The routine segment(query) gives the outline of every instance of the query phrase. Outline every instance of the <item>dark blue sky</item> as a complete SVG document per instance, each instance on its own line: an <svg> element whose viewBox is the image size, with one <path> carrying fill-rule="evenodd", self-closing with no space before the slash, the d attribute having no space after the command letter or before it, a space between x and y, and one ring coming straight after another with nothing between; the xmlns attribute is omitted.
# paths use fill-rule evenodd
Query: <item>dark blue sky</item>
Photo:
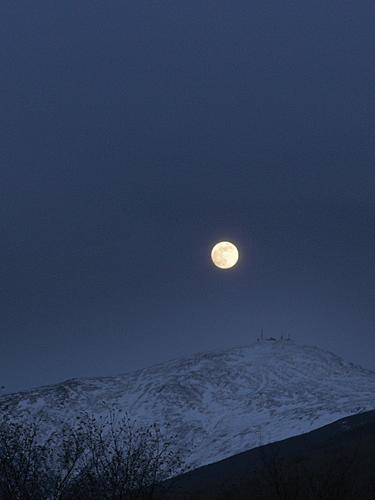
<svg viewBox="0 0 375 500"><path fill-rule="evenodd" d="M371 1L184 1L2 1L0 5L0 106L0 384L10 391L86 375L110 375L201 350L229 347L253 341L262 326L268 335L288 333L301 342L320 345L375 370L374 162L375 76L375 4ZM218 271L209 261L210 246L221 238L237 242L241 253L240 265L230 271Z"/></svg>

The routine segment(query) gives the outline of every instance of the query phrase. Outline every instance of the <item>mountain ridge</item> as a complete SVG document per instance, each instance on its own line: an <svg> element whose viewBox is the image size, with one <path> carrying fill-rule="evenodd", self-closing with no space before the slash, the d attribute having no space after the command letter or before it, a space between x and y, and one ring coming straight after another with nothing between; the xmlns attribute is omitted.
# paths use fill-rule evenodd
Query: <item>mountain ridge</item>
<svg viewBox="0 0 375 500"><path fill-rule="evenodd" d="M198 353L181 359L175 358L169 361L115 376L74 378L60 383L0 396L0 413L7 413L13 418L40 418L47 434L64 421L73 419L78 413L85 411L98 416L112 409L121 409L142 425L157 423L164 432L177 436L176 446L183 450L188 469L211 463L261 445L303 433L346 416L375 408L375 372L345 361L333 353L311 346L303 346L287 340L270 341L264 340L249 345Z"/></svg>

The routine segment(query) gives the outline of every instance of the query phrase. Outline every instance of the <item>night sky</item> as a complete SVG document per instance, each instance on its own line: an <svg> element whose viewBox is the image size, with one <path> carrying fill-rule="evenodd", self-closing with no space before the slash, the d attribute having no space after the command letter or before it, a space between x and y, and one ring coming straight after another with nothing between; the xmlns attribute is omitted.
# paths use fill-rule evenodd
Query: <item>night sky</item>
<svg viewBox="0 0 375 500"><path fill-rule="evenodd" d="M375 370L375 230L375 132L375 6L373 1L201 1L168 1L2 0L0 6L0 384L9 392L83 376L113 375L198 351L226 348L253 342L263 326L265 336L291 335L298 342L316 345ZM221 239L237 243L241 259L235 268L225 271L215 268L210 261L211 246Z"/></svg>

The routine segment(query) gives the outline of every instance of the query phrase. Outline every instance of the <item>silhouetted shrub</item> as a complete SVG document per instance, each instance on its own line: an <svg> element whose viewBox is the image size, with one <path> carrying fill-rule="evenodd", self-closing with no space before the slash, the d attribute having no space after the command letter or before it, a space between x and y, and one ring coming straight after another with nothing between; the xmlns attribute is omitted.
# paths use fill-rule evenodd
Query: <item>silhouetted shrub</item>
<svg viewBox="0 0 375 500"><path fill-rule="evenodd" d="M36 421L31 423L12 422L5 416L0 424L0 500L138 500L144 499L155 500L164 496L163 480L181 471L182 462L170 443L163 438L157 426L139 427L126 416L121 416L113 411L105 417L97 419L84 413L78 418L75 425L65 424L60 431L43 440L40 423Z"/></svg>

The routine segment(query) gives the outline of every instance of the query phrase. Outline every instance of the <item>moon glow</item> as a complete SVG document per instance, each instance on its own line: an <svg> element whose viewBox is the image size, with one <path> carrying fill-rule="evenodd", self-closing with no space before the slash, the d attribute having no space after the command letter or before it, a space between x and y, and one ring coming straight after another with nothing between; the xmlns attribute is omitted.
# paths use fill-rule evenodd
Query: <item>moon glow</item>
<svg viewBox="0 0 375 500"><path fill-rule="evenodd" d="M214 264L218 267L222 269L228 269L234 266L237 262L239 257L239 253L237 247L232 243L227 241L223 241L216 244L212 249L211 254L211 258Z"/></svg>

